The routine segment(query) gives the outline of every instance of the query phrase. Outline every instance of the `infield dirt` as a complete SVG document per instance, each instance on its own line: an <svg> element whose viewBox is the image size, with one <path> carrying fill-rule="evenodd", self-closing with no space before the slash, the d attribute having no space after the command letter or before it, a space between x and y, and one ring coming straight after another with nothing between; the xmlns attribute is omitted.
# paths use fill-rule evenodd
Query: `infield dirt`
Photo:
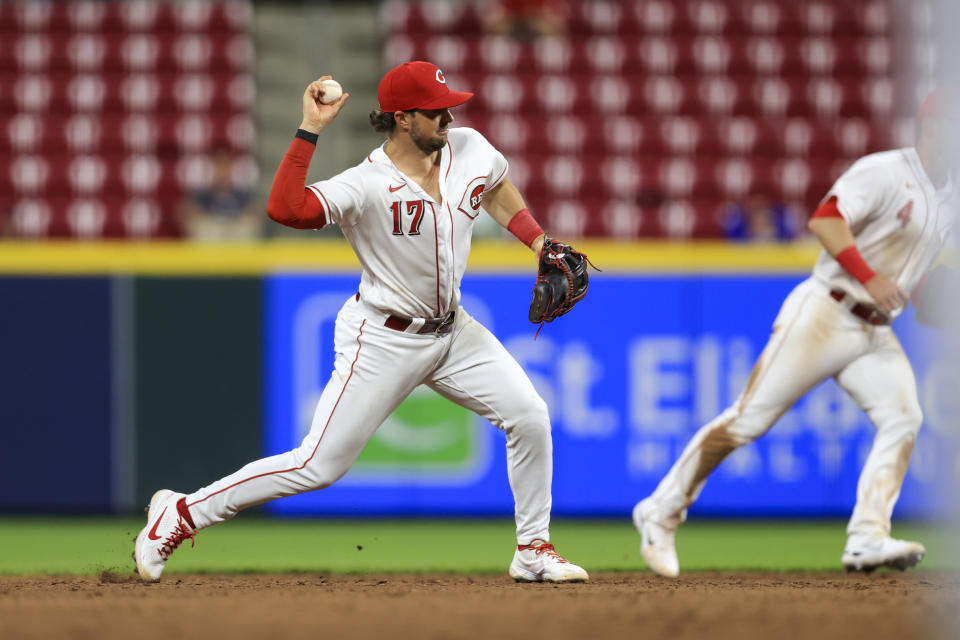
<svg viewBox="0 0 960 640"><path fill-rule="evenodd" d="M668 580L642 573L609 573L592 576L592 583L575 585L515 584L507 576L286 574L282 575L170 575L158 584L142 584L134 577L105 573L97 577L0 577L0 638L69 638L99 640L114 638L251 638L275 640L290 638L375 638L379 640L497 638L628 638L632 640L702 638L948 638L960 627L960 577L943 573L915 572L862 575L831 573L701 573Z"/></svg>

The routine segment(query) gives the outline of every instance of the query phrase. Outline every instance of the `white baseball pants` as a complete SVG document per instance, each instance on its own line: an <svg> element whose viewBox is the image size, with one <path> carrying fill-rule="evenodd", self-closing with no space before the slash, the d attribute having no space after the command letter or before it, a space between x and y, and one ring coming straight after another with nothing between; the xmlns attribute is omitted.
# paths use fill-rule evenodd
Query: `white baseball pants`
<svg viewBox="0 0 960 640"><path fill-rule="evenodd" d="M459 308L454 327L448 335L423 335L399 331L383 326L386 316L351 297L340 310L336 322L334 371L319 400L310 431L297 449L250 463L239 470L187 496L187 505L198 530L231 518L241 510L275 499L330 486L349 470L374 432L418 384L425 384L452 401L479 414L505 432L509 480L514 494L518 544L527 544L537 538L549 541L552 469L552 436L547 407L518 363L486 328Z"/></svg>
<svg viewBox="0 0 960 640"><path fill-rule="evenodd" d="M889 535L891 515L903 481L922 420L913 371L892 328L865 323L830 296L827 286L810 278L796 287L787 297L775 321L771 338L757 361L746 386L734 404L696 433L652 495L655 508L653 518L668 526L678 527L686 518L687 510L701 491L710 473L730 452L764 434L800 397L831 375L868 415L878 432L859 479L856 505L847 529L848 536Z"/></svg>

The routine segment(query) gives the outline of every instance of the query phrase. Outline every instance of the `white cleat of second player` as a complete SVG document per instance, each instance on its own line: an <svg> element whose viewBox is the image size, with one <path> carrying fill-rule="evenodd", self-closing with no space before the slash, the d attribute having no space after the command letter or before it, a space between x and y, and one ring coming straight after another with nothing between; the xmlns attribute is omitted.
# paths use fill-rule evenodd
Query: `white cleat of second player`
<svg viewBox="0 0 960 640"><path fill-rule="evenodd" d="M581 567L571 563L558 554L551 543L541 540L534 540L528 545L518 546L509 569L509 574L516 582L533 582L570 583L587 582L589 578L588 573Z"/></svg>
<svg viewBox="0 0 960 640"><path fill-rule="evenodd" d="M895 539L888 536L880 536L867 538L853 536L848 539L842 558L842 563L846 571L857 571L870 572L880 567L887 567L902 570L915 566L922 560L925 554L925 547L917 542Z"/></svg>
<svg viewBox="0 0 960 640"><path fill-rule="evenodd" d="M650 497L636 504L633 511L633 522L641 537L641 555L650 569L659 575L672 578L679 576L679 565L675 545L675 529L664 526L653 519L654 507Z"/></svg>

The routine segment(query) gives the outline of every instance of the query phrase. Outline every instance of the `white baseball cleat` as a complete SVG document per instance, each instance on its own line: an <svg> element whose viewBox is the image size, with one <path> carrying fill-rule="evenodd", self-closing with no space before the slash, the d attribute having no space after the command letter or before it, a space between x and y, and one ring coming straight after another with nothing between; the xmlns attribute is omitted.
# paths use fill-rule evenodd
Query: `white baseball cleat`
<svg viewBox="0 0 960 640"><path fill-rule="evenodd" d="M641 537L640 553L650 569L657 574L666 577L673 578L679 576L679 564L675 546L675 530L664 526L652 520L653 506L651 499L647 498L637 504L633 511L633 522Z"/></svg>
<svg viewBox="0 0 960 640"><path fill-rule="evenodd" d="M148 510L147 524L136 537L134 554L137 570L144 581L158 581L170 556L187 537L192 541L197 532L185 521L178 511L177 502L186 495L168 490L160 490L153 495Z"/></svg>
<svg viewBox="0 0 960 640"><path fill-rule="evenodd" d="M925 548L921 543L896 539L886 536L868 538L849 538L842 557L842 563L846 571L857 571L870 572L879 567L888 567L903 570L916 565L922 560L925 554Z"/></svg>
<svg viewBox="0 0 960 640"><path fill-rule="evenodd" d="M528 545L518 545L509 569L509 575L518 582L549 582L553 583L574 582L587 582L589 578L588 574L583 568L571 563L558 554L552 544L538 539L533 541Z"/></svg>

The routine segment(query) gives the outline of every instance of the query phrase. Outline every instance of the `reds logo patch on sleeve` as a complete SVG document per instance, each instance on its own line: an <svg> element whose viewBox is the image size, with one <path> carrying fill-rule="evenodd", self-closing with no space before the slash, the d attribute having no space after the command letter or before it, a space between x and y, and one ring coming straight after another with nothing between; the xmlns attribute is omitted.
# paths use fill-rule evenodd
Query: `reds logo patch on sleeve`
<svg viewBox="0 0 960 640"><path fill-rule="evenodd" d="M474 220L479 214L479 210L482 202L485 189L486 176L480 176L471 180L466 189L458 207L458 210Z"/></svg>

